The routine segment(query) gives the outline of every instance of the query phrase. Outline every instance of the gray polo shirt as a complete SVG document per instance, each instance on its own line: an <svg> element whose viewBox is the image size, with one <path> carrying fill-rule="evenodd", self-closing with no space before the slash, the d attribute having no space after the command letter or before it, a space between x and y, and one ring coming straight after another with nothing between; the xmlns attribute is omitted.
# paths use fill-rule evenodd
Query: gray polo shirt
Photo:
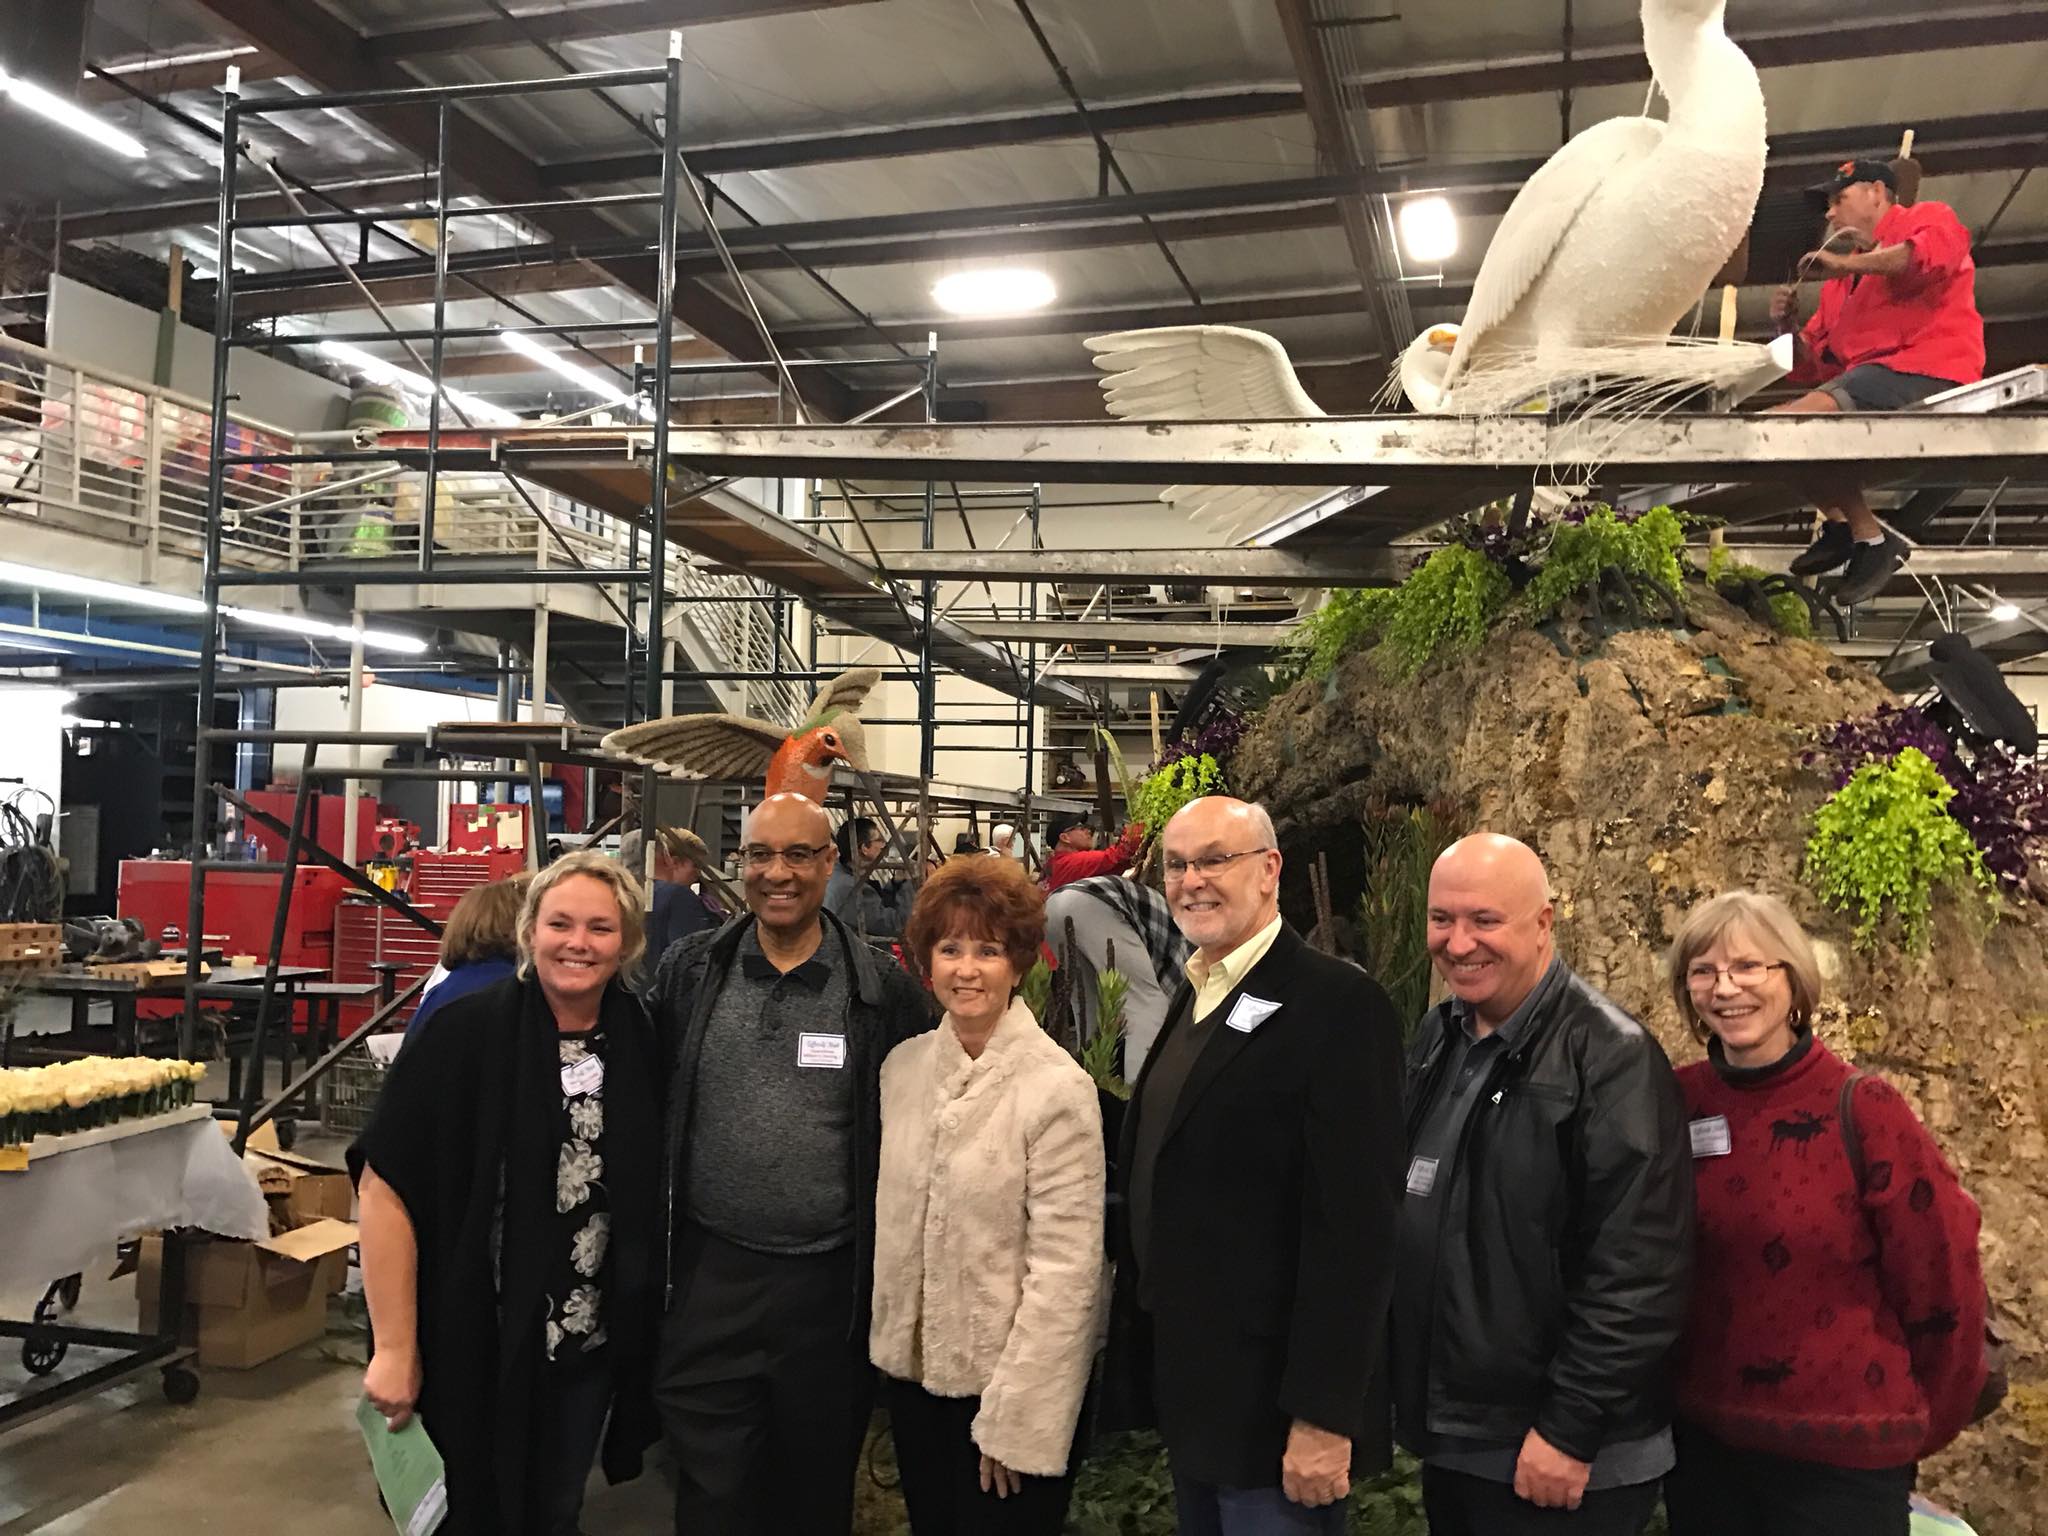
<svg viewBox="0 0 2048 1536"><path fill-rule="evenodd" d="M851 961L829 929L815 955L784 975L767 960L751 926L745 934L708 1017L691 1109L685 1206L690 1219L735 1244L762 1252L792 1254L827 1252L852 1242L854 1234L852 1146L856 1085L847 1027L852 988Z"/></svg>
<svg viewBox="0 0 2048 1536"><path fill-rule="evenodd" d="M1512 1049L1536 1011L1557 994L1571 974L1560 956L1556 956L1527 998L1503 1024L1484 1037L1477 1033L1470 1007L1453 1000L1446 1062L1411 1149L1407 1193L1403 1200L1397 1238L1397 1264L1434 1277L1442 1236L1443 1194L1449 1187L1464 1129L1497 1060ZM1522 1444L1497 1444L1437 1433L1427 1425L1400 1424L1401 1442L1428 1464L1498 1482L1512 1483ZM1589 1490L1640 1485L1663 1476L1676 1462L1669 1428L1649 1437L1601 1446L1592 1464ZM1391 1344L1398 1358L1420 1351L1426 1362L1429 1349L1429 1319L1399 1316L1399 1294ZM1434 1293L1434 1281L1419 1293ZM1396 1380L1404 1379L1397 1363Z"/></svg>

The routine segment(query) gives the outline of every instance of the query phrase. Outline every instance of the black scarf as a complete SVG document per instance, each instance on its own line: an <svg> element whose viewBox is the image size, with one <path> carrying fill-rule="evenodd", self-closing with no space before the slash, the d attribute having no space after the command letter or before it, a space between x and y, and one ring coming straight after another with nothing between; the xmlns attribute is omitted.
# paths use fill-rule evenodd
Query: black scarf
<svg viewBox="0 0 2048 1536"><path fill-rule="evenodd" d="M528 1477L546 1425L544 1326L562 1117L557 1025L536 981L502 982L441 1009L395 1065L372 1123L351 1153L352 1167L368 1161L399 1194L413 1219L420 1255L419 1330L424 1382L419 1411L447 1466L451 1512L444 1536L519 1536L526 1530ZM647 1376L658 1296L657 1187L660 1140L657 1057L652 1031L638 1001L615 979L601 1001L600 1024L607 1038L605 1175L612 1221L606 1287L606 1329L619 1379L602 1459L613 1481L632 1476L655 1427Z"/></svg>

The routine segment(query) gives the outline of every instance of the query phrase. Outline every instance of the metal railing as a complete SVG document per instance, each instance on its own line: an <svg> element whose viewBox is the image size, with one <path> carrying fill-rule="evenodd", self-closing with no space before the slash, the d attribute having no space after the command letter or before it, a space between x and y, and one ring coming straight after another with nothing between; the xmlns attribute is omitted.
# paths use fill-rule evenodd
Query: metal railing
<svg viewBox="0 0 2048 1536"><path fill-rule="evenodd" d="M19 519L138 549L144 581L154 580L157 554L200 554L210 462L211 417L203 401L112 372L77 364L39 347L0 336L0 519ZM387 558L417 561L426 476L417 471L357 463L235 466L226 471L222 561L233 569L317 572L322 564ZM576 565L615 570L637 562L635 541L627 521L529 482L523 498L503 473L438 475L433 526L436 556L556 569ZM714 665L749 674L775 670L774 587L753 577L704 569L671 545L664 586ZM295 454L296 434L252 417L229 414L228 454ZM748 683L747 708L769 719L797 720L809 695L790 681Z"/></svg>

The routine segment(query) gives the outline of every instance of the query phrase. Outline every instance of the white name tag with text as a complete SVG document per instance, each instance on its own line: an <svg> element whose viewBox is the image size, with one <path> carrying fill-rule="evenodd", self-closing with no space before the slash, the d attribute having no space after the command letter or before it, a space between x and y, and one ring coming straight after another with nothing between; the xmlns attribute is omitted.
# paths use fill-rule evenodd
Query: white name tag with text
<svg viewBox="0 0 2048 1536"><path fill-rule="evenodd" d="M561 1068L561 1081L563 1093L568 1097L579 1097L596 1091L602 1086L604 1079L604 1063L602 1058L597 1056L587 1056L574 1064Z"/></svg>
<svg viewBox="0 0 2048 1536"><path fill-rule="evenodd" d="M1726 1116L1714 1116L1690 1121L1689 1130L1692 1155L1696 1158L1715 1157L1729 1155L1732 1150L1732 1135Z"/></svg>
<svg viewBox="0 0 2048 1536"><path fill-rule="evenodd" d="M807 1068L844 1069L847 1057L847 1042L844 1034L800 1033L799 1038L799 1067Z"/></svg>
<svg viewBox="0 0 2048 1536"><path fill-rule="evenodd" d="M1228 1027L1239 1032L1248 1034L1254 1031L1282 1006L1278 1003L1261 999L1246 994L1240 996L1225 1021Z"/></svg>
<svg viewBox="0 0 2048 1536"><path fill-rule="evenodd" d="M1438 1159L1417 1157L1412 1160L1406 1183L1406 1191L1410 1196L1427 1197L1432 1191L1438 1168Z"/></svg>

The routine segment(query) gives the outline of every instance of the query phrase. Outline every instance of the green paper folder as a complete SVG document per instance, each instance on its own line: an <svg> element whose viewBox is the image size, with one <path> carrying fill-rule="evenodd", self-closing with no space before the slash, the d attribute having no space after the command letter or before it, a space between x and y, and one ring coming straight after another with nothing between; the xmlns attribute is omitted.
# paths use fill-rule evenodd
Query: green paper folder
<svg viewBox="0 0 2048 1536"><path fill-rule="evenodd" d="M356 1417L371 1458L374 1475L399 1536L431 1536L446 1518L448 1503L443 1460L416 1415L399 1431L388 1430L384 1416L365 1399L359 1401Z"/></svg>

